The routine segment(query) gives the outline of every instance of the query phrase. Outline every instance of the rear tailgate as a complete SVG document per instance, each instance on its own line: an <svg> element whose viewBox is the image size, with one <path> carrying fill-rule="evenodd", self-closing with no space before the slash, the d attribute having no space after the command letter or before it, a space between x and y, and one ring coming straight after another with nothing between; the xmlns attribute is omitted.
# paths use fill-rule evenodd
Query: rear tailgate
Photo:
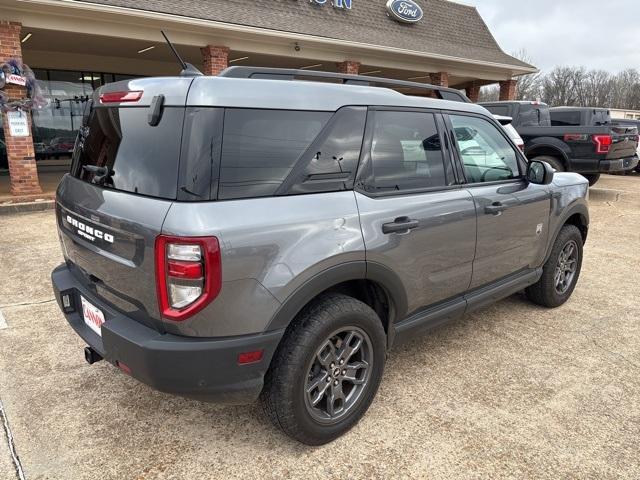
<svg viewBox="0 0 640 480"><path fill-rule="evenodd" d="M611 126L612 132L612 144L606 159L611 160L632 157L635 155L638 147L638 130L635 126L617 125Z"/></svg>
<svg viewBox="0 0 640 480"><path fill-rule="evenodd" d="M94 292L99 298L130 317L152 328L162 330L155 288L154 241L161 230L164 219L172 202L103 189L67 175L58 187L56 212L63 252L72 272L88 290Z"/></svg>
<svg viewBox="0 0 640 480"><path fill-rule="evenodd" d="M97 91L85 114L76 145L70 174L66 175L58 188L56 200L56 215L64 256L72 273L93 296L139 322L162 332L162 327L156 291L154 247L156 238L161 232L164 219L178 193L181 142L185 111L184 105L191 79L179 78L159 79L155 78L108 84ZM152 120L150 113L159 96L164 96L160 117Z"/></svg>

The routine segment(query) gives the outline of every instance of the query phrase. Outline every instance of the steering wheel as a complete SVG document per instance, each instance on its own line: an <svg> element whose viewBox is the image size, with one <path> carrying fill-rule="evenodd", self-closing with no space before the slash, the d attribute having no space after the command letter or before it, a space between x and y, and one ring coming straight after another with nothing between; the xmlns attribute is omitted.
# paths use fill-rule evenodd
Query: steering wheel
<svg viewBox="0 0 640 480"><path fill-rule="evenodd" d="M511 169L510 169L506 167L501 167L497 166L495 167L488 167L488 169L484 171L481 177L481 182L485 182L486 180L487 175L493 170L497 170L500 172L508 172L508 174L506 178L498 178L494 180L501 180L510 178L510 177L512 173Z"/></svg>

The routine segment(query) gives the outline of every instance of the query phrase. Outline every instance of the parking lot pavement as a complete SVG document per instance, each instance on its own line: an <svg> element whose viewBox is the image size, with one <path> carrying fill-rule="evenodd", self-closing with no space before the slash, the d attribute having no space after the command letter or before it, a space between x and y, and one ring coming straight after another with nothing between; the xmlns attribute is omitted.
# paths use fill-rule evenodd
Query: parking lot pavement
<svg viewBox="0 0 640 480"><path fill-rule="evenodd" d="M640 178L604 176L591 193L591 226L582 275L572 300L557 311L538 308L517 295L417 339L391 353L378 396L363 421L347 435L326 446L313 449L294 443L274 429L262 416L258 406L230 407L200 403L155 392L104 362L89 367L83 360L83 343L66 324L53 299L48 274L61 260L52 212L0 217L0 306L9 327L0 330L0 394L27 479L276 478L534 478L640 478L640 301ZM5 445L0 445L0 476L15 475Z"/></svg>

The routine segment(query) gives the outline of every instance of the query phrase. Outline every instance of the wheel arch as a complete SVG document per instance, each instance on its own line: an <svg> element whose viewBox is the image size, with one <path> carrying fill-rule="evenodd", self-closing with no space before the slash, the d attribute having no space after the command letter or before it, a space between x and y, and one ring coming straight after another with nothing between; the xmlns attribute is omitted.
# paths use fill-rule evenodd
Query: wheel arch
<svg viewBox="0 0 640 480"><path fill-rule="evenodd" d="M565 211L559 220L547 247L547 252L543 263L546 263L550 256L554 245L561 230L565 225L574 225L579 229L583 240L583 245L586 241L588 236L589 222L589 215L587 206L582 203L577 203Z"/></svg>
<svg viewBox="0 0 640 480"><path fill-rule="evenodd" d="M569 160L570 151L567 146L558 140L553 138L540 138L532 141L526 146L525 151L526 157L532 159L541 156L549 156L557 158L568 168L570 165L570 158Z"/></svg>
<svg viewBox="0 0 640 480"><path fill-rule="evenodd" d="M303 308L319 296L328 292L337 292L346 294L362 301L374 309L380 318L388 338L388 342L392 340L394 333L393 325L398 318L405 318L407 307L407 299L400 279L391 269L379 264L362 261L346 263L329 268L311 278L300 287L284 301L269 323L266 331L288 328L293 321Z"/></svg>

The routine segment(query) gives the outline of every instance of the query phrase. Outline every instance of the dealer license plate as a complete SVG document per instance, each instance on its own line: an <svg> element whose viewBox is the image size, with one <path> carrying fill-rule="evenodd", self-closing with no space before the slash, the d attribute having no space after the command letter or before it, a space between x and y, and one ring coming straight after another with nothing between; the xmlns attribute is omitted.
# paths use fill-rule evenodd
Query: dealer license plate
<svg viewBox="0 0 640 480"><path fill-rule="evenodd" d="M103 312L81 296L82 310L84 322L96 333L101 336L101 325L105 322L105 318Z"/></svg>

